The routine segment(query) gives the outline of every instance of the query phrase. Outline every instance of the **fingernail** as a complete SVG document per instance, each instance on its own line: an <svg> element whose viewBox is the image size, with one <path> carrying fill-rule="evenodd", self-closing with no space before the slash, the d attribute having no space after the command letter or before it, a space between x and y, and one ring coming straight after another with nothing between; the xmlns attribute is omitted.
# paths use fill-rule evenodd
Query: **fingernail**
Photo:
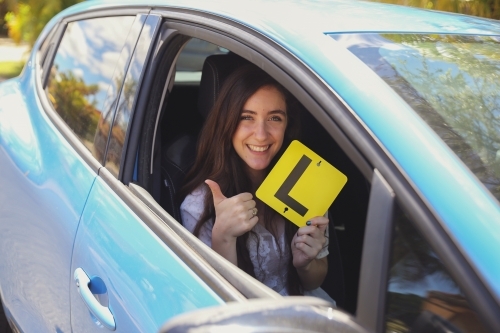
<svg viewBox="0 0 500 333"><path fill-rule="evenodd" d="M308 221L307 220L306 225L310 226L311 225L311 221Z"/></svg>

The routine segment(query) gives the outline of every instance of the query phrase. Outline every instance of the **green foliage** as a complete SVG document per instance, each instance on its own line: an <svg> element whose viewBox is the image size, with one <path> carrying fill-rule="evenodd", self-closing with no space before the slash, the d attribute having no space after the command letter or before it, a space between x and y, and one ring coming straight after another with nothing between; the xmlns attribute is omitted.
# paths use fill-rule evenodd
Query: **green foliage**
<svg viewBox="0 0 500 333"><path fill-rule="evenodd" d="M500 0L422 0L369 0L371 1L388 3L430 9L458 13L494 19L500 19Z"/></svg>
<svg viewBox="0 0 500 333"><path fill-rule="evenodd" d="M24 62L22 61L3 61L5 62L0 62L0 78L11 78L19 75L22 70L24 66Z"/></svg>
<svg viewBox="0 0 500 333"><path fill-rule="evenodd" d="M9 35L14 41L19 42L24 41L32 45L44 27L52 17L62 10L70 6L83 1L84 0L21 0L17 1L13 0L8 0L10 12L7 13L5 17L6 24L8 28Z"/></svg>
<svg viewBox="0 0 500 333"><path fill-rule="evenodd" d="M75 132L78 136L84 140L92 141L98 121L101 113L96 109L96 104L95 99L89 100L90 97L95 96L99 89L98 84L86 85L82 78L76 77L71 71L65 72L57 72L57 67L51 76L51 82L49 86L49 97L55 108L64 120Z"/></svg>
<svg viewBox="0 0 500 333"><path fill-rule="evenodd" d="M8 12L5 16L5 20L9 30L9 37L18 43L22 41L31 41L32 39L33 30L30 26L29 18L30 14L30 9L29 5L21 4L17 5L17 13L12 12Z"/></svg>
<svg viewBox="0 0 500 333"><path fill-rule="evenodd" d="M500 55L498 51L499 44L495 38L484 36L424 35L408 34L394 35L388 34L384 37L414 50L419 55L403 58L386 59L398 74L391 77L383 77L412 107L431 127L470 169L498 200L500 200L500 100L498 93L500 86Z"/></svg>

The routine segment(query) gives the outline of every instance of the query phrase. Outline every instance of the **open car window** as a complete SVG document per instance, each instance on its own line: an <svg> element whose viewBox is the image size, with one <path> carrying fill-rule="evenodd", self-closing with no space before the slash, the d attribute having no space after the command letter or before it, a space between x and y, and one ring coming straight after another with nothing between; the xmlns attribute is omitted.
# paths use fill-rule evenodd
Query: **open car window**
<svg viewBox="0 0 500 333"><path fill-rule="evenodd" d="M176 86L185 85L193 85L197 86L200 84L203 66L205 60L208 56L216 54L227 54L229 51L206 41L196 38L191 38L185 45L180 53L175 65L176 70L174 83Z"/></svg>
<svg viewBox="0 0 500 333"><path fill-rule="evenodd" d="M185 229L179 230L177 226L183 227L179 209L180 203L177 194L194 160L198 136L214 101L213 87L206 89L204 80L212 79L217 80L222 77L213 71L213 67L221 66L222 70L233 69L249 61L229 47L219 45L199 38L178 34L164 38L169 41L155 51L158 55L152 64L157 67L150 72L156 74L152 79L152 89L144 108L135 112L145 112L137 162L131 181L143 187L156 202L149 205L169 223L182 237L214 265L221 267L214 257L213 250L192 241L193 236ZM369 190L369 183L360 171L327 131L304 106L300 105L300 121L302 125L301 141L349 177L349 182L329 210L331 224L329 230L330 249L329 264L331 268L328 273L322 288L330 297L334 299L339 307L353 313L355 312L363 236ZM220 272L248 298L262 293L249 290L234 278L235 267L227 266Z"/></svg>

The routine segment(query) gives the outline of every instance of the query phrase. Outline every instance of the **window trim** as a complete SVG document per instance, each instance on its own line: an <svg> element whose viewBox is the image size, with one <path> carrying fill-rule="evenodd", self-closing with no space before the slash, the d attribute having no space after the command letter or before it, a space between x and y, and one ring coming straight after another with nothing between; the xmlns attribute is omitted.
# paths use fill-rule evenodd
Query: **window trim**
<svg viewBox="0 0 500 333"><path fill-rule="evenodd" d="M86 11L75 14L69 15L63 18L62 22L66 24L75 21L87 20L89 19L106 17L129 16L135 16L140 14L147 15L150 13L151 8L148 6L129 6L125 7L122 5L117 5L113 6L108 6L104 9L90 9Z"/></svg>
<svg viewBox="0 0 500 333"><path fill-rule="evenodd" d="M357 311L357 317L359 321L367 330L375 332L382 332L385 324L385 306L380 306L386 304L388 270L389 268L391 248L392 244L393 217L395 198L395 193L387 182L376 168L373 175L363 246L362 262L361 263Z"/></svg>
<svg viewBox="0 0 500 333"><path fill-rule="evenodd" d="M116 117L119 110L119 103L122 97L123 89L127 78L129 74L129 70L132 60L135 58L137 46L141 41L141 37L143 36L143 29L147 22L155 23L152 40L155 38L160 20L156 18L156 22L151 22L155 20L155 16L140 13L136 15L128 35L122 48L125 49L129 47L131 51L124 63L124 74L117 92L115 96L115 102L111 103L112 108L109 111L112 115L109 122L109 129L106 142L105 150L101 162L103 166L106 166L108 159L108 152L112 136L112 132L115 125ZM116 178L120 179L121 168L124 152L127 152L127 146L128 126L133 119L133 115L131 115L127 129L120 159L119 172ZM133 110L136 103L136 98L139 93L141 84L141 80L144 74L144 69L140 76L134 101ZM113 81L119 78L119 72L117 72L115 66L115 70L111 79ZM120 56L121 58L124 54L123 50L121 51ZM146 63L149 58L149 50L146 59ZM134 30L137 30L137 35L133 35ZM102 110L104 114L107 110ZM143 67L146 68L147 64Z"/></svg>
<svg viewBox="0 0 500 333"><path fill-rule="evenodd" d="M53 62L55 58L56 52L60 45L60 43L63 37L67 27L67 23L59 22L57 24L55 33L51 36L51 40L49 42L49 48L43 62L42 69L42 86L44 90L47 86L49 74L48 74L50 69L53 65Z"/></svg>

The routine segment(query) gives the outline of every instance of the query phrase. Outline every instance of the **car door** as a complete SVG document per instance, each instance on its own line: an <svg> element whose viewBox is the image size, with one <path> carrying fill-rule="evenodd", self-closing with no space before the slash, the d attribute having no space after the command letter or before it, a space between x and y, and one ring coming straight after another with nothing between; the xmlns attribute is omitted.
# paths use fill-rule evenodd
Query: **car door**
<svg viewBox="0 0 500 333"><path fill-rule="evenodd" d="M36 44L23 76L10 84L2 94L8 103L2 105L1 118L1 186L0 225L2 237L0 244L2 254L0 276L4 306L14 326L21 331L71 331L69 291L71 256L75 236L83 209L100 164L95 157L103 145L93 140L102 104L105 100L115 63L130 28L135 19L133 15L122 17L118 25L122 30L102 30L91 36L85 36L85 30L104 26L94 21L82 21L70 27L64 22L55 20L50 24L40 39L44 45ZM57 48L59 39L64 35L80 36L79 43L67 43ZM91 47L104 40L113 41L107 44L107 54L97 52ZM92 76L100 69L91 67L104 58L101 77ZM56 56L50 73L49 68L54 52ZM83 75L86 70L90 76Z"/></svg>
<svg viewBox="0 0 500 333"><path fill-rule="evenodd" d="M350 310L369 331L380 332L390 328L401 332L410 329L424 332L437 321L437 330L467 331L482 330L485 323L495 327L491 320L491 312L487 305L491 297L435 216L403 171L374 137L353 114L360 110L352 109L326 86L307 68L294 58L257 34L235 28L234 23L205 19L206 29L189 24L190 20L196 23L196 15L187 14L182 17L186 22L168 22L170 28L188 36L203 39L232 51L252 62L257 63L293 93L327 131L327 139L317 146L323 151L338 154L332 143L339 145L363 177L369 180L369 184L362 182L350 200L363 195L362 188L369 188L369 201L368 210L359 225L353 228L351 219L356 213L345 218L346 228L352 230L357 228L355 238L347 238L346 242L351 242L355 252L364 252L361 258L352 265L359 265L349 273L350 283L357 285L349 294ZM377 81L380 94L374 102L381 103L385 97L387 104L395 100L392 91L381 81ZM454 315L465 312L469 318L463 322L444 314L444 307L460 304L461 309L455 309ZM416 263L421 279L404 281L408 263ZM352 55L345 54L345 58L338 56L338 67L349 68L341 61L352 60ZM354 209L363 212L363 201L355 201ZM440 309L431 309L434 300L442 301ZM310 137L321 136L320 131L309 130ZM353 91L361 94L364 87L358 89L351 87ZM163 11L163 16L173 18L173 14ZM231 31L222 36L213 31ZM347 253L348 259L358 259L353 254ZM340 76L335 79L342 83L345 78ZM417 294L411 296L411 290L418 290ZM348 177L351 182L356 177ZM436 282L440 277L444 281ZM431 281L428 285L420 284ZM399 308L403 304L406 309ZM393 280L399 280L399 285Z"/></svg>
<svg viewBox="0 0 500 333"><path fill-rule="evenodd" d="M89 195L80 223L74 246L71 269L74 280L70 289L71 297L71 315L72 329L79 332L93 332L99 327L120 332L154 332L167 320L173 316L199 308L222 304L228 301L241 301L245 299L237 290L223 279L200 257L165 224L165 216L162 220L127 187L116 178L120 175L121 155L127 148L124 143L135 106L136 97L141 88L141 80L147 71L148 57L154 53L154 41L159 31L160 16L150 15L141 17L145 24L138 30L139 40L122 56L133 55L125 64L119 77L122 84L115 88L120 92L118 99L109 104L115 108L115 116L103 119L99 126L109 130L111 135L104 157L105 167L101 168Z"/></svg>

